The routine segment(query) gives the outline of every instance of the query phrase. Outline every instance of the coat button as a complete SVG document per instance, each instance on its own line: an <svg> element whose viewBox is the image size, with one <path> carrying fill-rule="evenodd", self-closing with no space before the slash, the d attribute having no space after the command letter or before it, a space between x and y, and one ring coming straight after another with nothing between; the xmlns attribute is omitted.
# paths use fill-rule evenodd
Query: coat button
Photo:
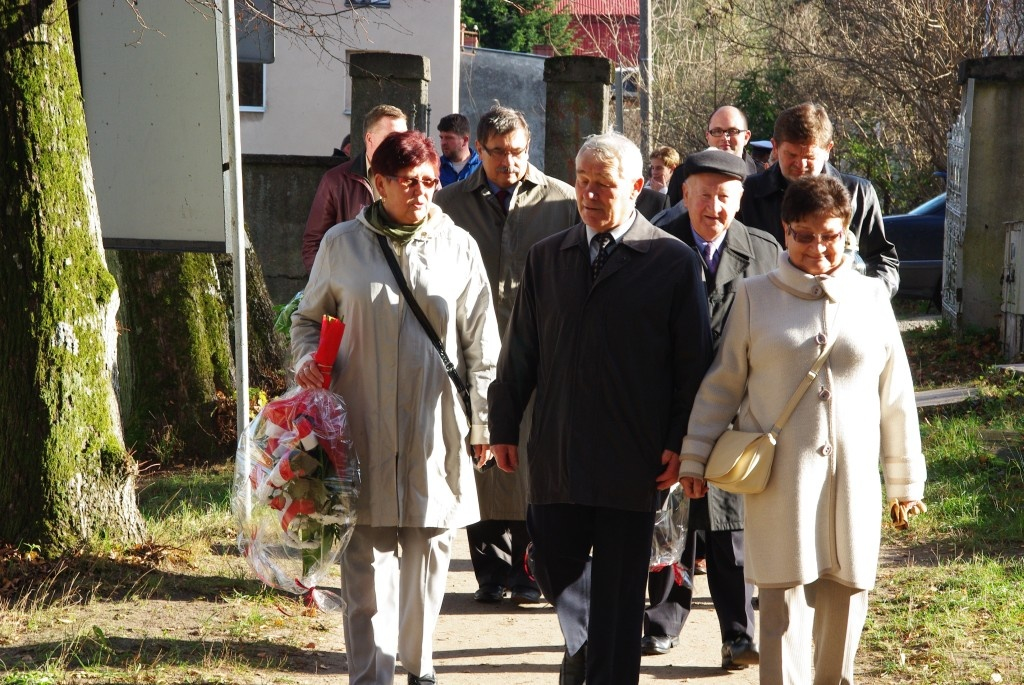
<svg viewBox="0 0 1024 685"><path fill-rule="evenodd" d="M822 291L821 287L815 286L812 290L812 294L816 296L817 296L821 295Z"/></svg>
<svg viewBox="0 0 1024 685"><path fill-rule="evenodd" d="M818 395L821 400L828 400L831 395L830 391L826 388L822 386L819 391Z"/></svg>
<svg viewBox="0 0 1024 685"><path fill-rule="evenodd" d="M825 456L830 456L832 453L832 447L830 444L826 444L821 447L821 453Z"/></svg>
<svg viewBox="0 0 1024 685"><path fill-rule="evenodd" d="M825 345L827 342L827 336L823 333L819 333L815 336L815 340L818 345Z"/></svg>

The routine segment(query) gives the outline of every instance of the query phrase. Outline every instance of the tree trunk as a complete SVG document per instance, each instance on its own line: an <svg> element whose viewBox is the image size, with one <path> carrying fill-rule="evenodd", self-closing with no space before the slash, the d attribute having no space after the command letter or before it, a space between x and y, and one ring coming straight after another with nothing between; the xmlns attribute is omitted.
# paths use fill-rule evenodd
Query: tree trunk
<svg viewBox="0 0 1024 685"><path fill-rule="evenodd" d="M112 254L111 263L125 300L118 318L121 332L118 385L127 444L143 459L177 463L220 462L233 453L235 443L233 361L230 347L227 308L221 296L214 260L211 254L120 251Z"/></svg>
<svg viewBox="0 0 1024 685"><path fill-rule="evenodd" d="M271 399L285 391L287 384L286 367L291 367L288 337L274 329L276 313L267 288L260 260L249 239L247 228L246 237L246 275L248 338L249 353L248 358L250 382L252 388L261 390ZM223 255L216 258L222 296L229 310L229 321L233 323L236 319L233 314L233 262L229 255ZM232 329L231 340L235 340Z"/></svg>
<svg viewBox="0 0 1024 685"><path fill-rule="evenodd" d="M117 287L104 262L81 95L72 47L67 6L65 0L0 0L0 235L4 246L0 253L0 359L5 367L0 374L0 499L0 541L39 545L47 554L56 554L96 537L126 541L140 541L145 531L133 496L137 467L124 448L111 380L114 357L114 317L118 302Z"/></svg>

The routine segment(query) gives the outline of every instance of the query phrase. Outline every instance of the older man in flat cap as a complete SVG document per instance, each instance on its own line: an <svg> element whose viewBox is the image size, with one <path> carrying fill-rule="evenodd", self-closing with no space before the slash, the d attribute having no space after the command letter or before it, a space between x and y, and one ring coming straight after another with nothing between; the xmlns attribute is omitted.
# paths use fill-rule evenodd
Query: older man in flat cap
<svg viewBox="0 0 1024 685"><path fill-rule="evenodd" d="M745 277L767 273L776 268L781 250L772 236L764 231L747 227L734 218L740 204L747 167L742 158L714 147L689 156L684 162L683 203L663 214L657 225L692 247L701 256L713 338L716 349L739 285ZM722 638L721 665L727 669L737 669L758 663L752 602L753 587L745 582L743 547L743 498L710 486L707 497L691 501L689 541L681 563L692 570L694 563L694 538L698 530L706 531L706 554L709 590L719 619ZM692 592L685 584L676 584L673 568L650 573L648 588L651 605L646 610L642 652L649 655L665 653L678 642L678 635L690 611Z"/></svg>

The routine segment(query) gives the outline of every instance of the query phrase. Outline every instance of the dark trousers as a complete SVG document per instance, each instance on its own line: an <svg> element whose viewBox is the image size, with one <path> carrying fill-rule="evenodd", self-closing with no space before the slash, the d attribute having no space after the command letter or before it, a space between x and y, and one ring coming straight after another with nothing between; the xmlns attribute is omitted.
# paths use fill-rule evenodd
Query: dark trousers
<svg viewBox="0 0 1024 685"><path fill-rule="evenodd" d="M743 531L715 531L707 530L705 540L708 585L719 622L723 642L732 640L742 635L754 641L754 614L751 602L754 588L744 580ZM692 591L674 582L673 569L669 567L649 574L648 585L650 605L645 612L644 635L678 636L691 610ZM696 530L691 530L681 563L693 570L696 553ZM693 500L691 505L701 501Z"/></svg>
<svg viewBox="0 0 1024 685"><path fill-rule="evenodd" d="M529 531L534 544L535 575L543 593L555 607L569 654L574 654L586 643L586 685L632 685L638 683L641 657L639 636L643 623L646 583L655 512L638 512L571 504L530 505L528 513Z"/></svg>
<svg viewBox="0 0 1024 685"><path fill-rule="evenodd" d="M536 588L536 583L530 580L524 566L524 559L526 548L530 540L526 521L496 520L486 520L466 526L466 530L472 565L479 586L493 585L511 589L526 588Z"/></svg>

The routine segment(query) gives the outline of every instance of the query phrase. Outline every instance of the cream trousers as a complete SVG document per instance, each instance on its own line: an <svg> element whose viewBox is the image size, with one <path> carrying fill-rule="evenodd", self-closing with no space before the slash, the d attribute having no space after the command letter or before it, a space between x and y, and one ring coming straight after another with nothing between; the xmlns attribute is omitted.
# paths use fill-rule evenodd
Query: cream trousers
<svg viewBox="0 0 1024 685"><path fill-rule="evenodd" d="M819 579L811 584L788 588L759 588L760 618L760 685L854 685L854 661L867 613L868 591L851 588L829 579Z"/></svg>
<svg viewBox="0 0 1024 685"><path fill-rule="evenodd" d="M341 595L346 603L344 627L350 685L392 685L397 654L401 656L402 667L417 677L433 673L432 640L443 600L455 529L356 526L348 546L341 560Z"/></svg>

